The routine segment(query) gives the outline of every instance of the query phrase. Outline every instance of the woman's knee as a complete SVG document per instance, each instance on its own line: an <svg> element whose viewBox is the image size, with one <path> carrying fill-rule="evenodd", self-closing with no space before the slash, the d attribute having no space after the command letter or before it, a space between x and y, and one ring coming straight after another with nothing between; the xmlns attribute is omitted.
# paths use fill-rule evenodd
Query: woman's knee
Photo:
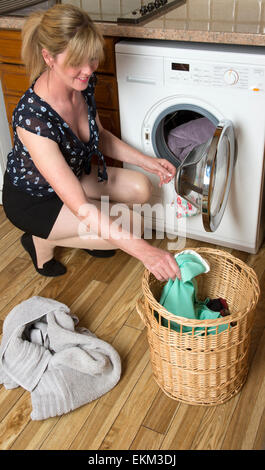
<svg viewBox="0 0 265 470"><path fill-rule="evenodd" d="M134 191L134 202L143 204L148 202L150 199L153 191L153 187L152 183L148 177L142 173L137 173L137 178L136 176L133 189Z"/></svg>

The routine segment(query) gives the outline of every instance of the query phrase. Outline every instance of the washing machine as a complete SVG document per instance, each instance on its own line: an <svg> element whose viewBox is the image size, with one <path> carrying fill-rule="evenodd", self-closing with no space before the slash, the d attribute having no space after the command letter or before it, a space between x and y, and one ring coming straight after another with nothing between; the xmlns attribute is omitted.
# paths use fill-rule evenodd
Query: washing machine
<svg viewBox="0 0 265 470"><path fill-rule="evenodd" d="M160 187L158 177L149 173L154 189L150 205L153 210L145 215L145 223L170 235L178 235L178 220L185 220L186 237L237 249L256 254L264 238L265 218L264 189L265 95L265 60L264 47L255 47L149 40L127 40L116 43L116 60L122 140L150 157L167 159L176 167L176 176L171 182ZM146 172L132 163L124 166ZM155 209L163 207L163 211Z"/></svg>

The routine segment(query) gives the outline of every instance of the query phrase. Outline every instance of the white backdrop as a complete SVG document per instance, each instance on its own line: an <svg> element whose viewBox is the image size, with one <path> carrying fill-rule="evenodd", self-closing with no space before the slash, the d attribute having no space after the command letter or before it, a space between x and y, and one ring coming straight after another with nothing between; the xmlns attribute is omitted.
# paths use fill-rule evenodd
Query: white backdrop
<svg viewBox="0 0 265 470"><path fill-rule="evenodd" d="M7 154L11 150L12 146L11 140L8 123L6 113L3 95L1 83L0 81L0 204L2 204L2 195L3 177L5 170L6 166Z"/></svg>

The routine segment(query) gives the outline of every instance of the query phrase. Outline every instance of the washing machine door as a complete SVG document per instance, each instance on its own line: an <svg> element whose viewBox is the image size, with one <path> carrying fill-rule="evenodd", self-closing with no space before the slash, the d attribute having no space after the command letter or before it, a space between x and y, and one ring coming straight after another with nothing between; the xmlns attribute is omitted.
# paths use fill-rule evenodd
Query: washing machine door
<svg viewBox="0 0 265 470"><path fill-rule="evenodd" d="M185 159L177 169L175 180L175 186L176 192L201 210L203 225L206 231L213 232L217 229L222 219L226 206L230 188L235 159L235 140L232 122L226 120L219 123L216 128L213 137L206 142L197 146L189 153ZM193 202L197 198L197 203Z"/></svg>

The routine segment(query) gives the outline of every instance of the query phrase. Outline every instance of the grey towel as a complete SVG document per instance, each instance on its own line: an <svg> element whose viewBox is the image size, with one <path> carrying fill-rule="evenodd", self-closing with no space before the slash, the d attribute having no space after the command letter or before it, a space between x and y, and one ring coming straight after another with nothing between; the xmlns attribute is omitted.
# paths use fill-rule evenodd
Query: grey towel
<svg viewBox="0 0 265 470"><path fill-rule="evenodd" d="M87 329L77 327L78 318L70 313L69 309L66 305L52 299L35 296L21 303L11 310L4 322L2 342L0 349L0 382L8 389L20 386L31 392L32 408L31 419L40 420L66 413L98 398L110 390L118 383L121 373L121 363L119 355L111 345L99 339Z"/></svg>
<svg viewBox="0 0 265 470"><path fill-rule="evenodd" d="M198 145L206 142L209 138L213 137L216 126L207 118L198 118L178 126L170 131L168 137L168 145L170 149L177 158L182 162L188 154L194 148Z"/></svg>

